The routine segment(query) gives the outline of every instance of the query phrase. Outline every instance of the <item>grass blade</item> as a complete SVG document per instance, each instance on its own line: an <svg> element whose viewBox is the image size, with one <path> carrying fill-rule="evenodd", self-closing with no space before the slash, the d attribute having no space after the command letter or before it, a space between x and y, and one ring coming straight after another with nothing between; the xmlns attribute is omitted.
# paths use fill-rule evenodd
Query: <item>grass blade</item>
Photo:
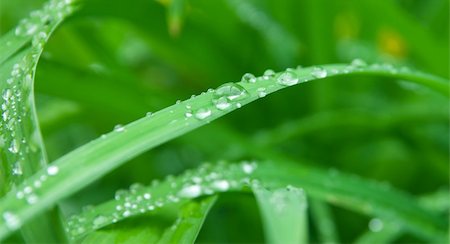
<svg viewBox="0 0 450 244"><path fill-rule="evenodd" d="M162 244L167 243L194 243L209 211L217 200L217 196L213 196L197 201L193 201L189 202L182 207L180 211L179 217L174 224L165 231L158 243Z"/></svg>
<svg viewBox="0 0 450 244"><path fill-rule="evenodd" d="M258 202L264 225L268 243L308 243L308 227L306 210L307 208L307 203L305 194L302 189L289 186L286 188L271 190L266 189L258 184L254 184L252 188Z"/></svg>
<svg viewBox="0 0 450 244"><path fill-rule="evenodd" d="M333 221L331 210L327 204L323 201L315 199L311 199L310 202L311 208L311 213L313 221L318 233L318 239L320 243L326 243L330 244L335 243L339 243L337 231Z"/></svg>
<svg viewBox="0 0 450 244"><path fill-rule="evenodd" d="M336 65L325 65L321 67L312 67L286 71L279 74L257 78L255 83L245 81L235 84L227 84L216 91L213 90L174 105L160 111L151 116L138 120L124 127L119 127L114 131L77 149L55 161L49 168L43 170L31 177L16 190L10 192L0 202L0 211L10 213L20 223L13 226L3 218L0 222L0 238L4 238L14 230L40 212L52 206L59 200L75 192L119 166L129 159L145 151L206 124L217 118L222 116L265 95L295 84L327 77L350 74L378 75L410 80L417 83L422 84L447 96L448 84L446 80L430 75L404 69L397 69L391 66L375 65L356 67L352 65L338 64ZM33 189L38 199L35 204L30 205L25 201L16 197L34 182L44 178L39 189Z"/></svg>

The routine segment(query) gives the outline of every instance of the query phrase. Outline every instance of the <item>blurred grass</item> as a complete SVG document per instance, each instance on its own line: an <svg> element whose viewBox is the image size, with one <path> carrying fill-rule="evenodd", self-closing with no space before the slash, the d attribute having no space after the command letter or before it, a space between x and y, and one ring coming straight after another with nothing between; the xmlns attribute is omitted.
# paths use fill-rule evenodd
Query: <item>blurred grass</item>
<svg viewBox="0 0 450 244"><path fill-rule="evenodd" d="M332 1L328 0L288 1L245 1L248 10L239 9L239 1L224 0L216 1L200 0L184 1L183 13L176 17L181 23L175 33L168 21L176 9L164 1L141 0L123 1L92 0L83 2L84 7L61 26L50 40L38 66L36 77L37 106L48 152L51 161L113 128L115 124L124 124L144 116L146 112L158 110L198 92L230 80L238 80L244 72L260 74L267 68L280 69L287 67L346 62L356 57L371 61L405 64L447 78L449 74L449 27L448 0L422 1ZM136 158L66 202L66 213L73 213L86 203L100 202L109 198L114 190L137 181L148 182L153 178L180 172L204 160L256 157L252 150L264 150L264 146L253 149L235 146L233 134L243 137L254 137L255 144L268 146L294 159L304 159L324 168L333 168L382 181L416 195L432 192L448 185L449 171L449 104L447 99L426 89L403 82L393 82L389 78L356 77L333 78L280 92L249 106L201 129L186 135ZM44 1L15 0L0 2L0 31L2 35L15 26L28 12L41 6ZM339 229L340 241L349 242L361 235L361 227L351 222L367 223L364 217L333 208L337 225L349 227ZM200 240L227 241L227 236L200 234ZM207 225L218 225L219 219L206 220ZM407 236L397 240L419 241ZM241 220L240 215L232 215L233 219ZM283 137L278 131L293 135ZM271 29L266 28L260 23L268 23ZM253 215L255 225L261 222ZM231 200L224 207L234 204Z"/></svg>

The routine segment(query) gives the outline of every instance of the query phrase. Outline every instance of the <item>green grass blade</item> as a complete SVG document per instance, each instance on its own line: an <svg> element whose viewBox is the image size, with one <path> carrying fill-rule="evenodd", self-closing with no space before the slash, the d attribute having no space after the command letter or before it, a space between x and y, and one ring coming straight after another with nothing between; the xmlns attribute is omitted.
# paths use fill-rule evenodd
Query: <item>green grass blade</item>
<svg viewBox="0 0 450 244"><path fill-rule="evenodd" d="M208 213L216 201L218 196L213 196L197 201L191 201L185 204L181 209L179 215L180 215L174 224L165 231L162 236L158 243L160 244L171 243L194 243Z"/></svg>
<svg viewBox="0 0 450 244"><path fill-rule="evenodd" d="M333 220L331 210L326 202L319 200L315 199L311 199L310 201L311 217L314 225L318 233L318 239L320 243L326 243L330 244L335 243L339 243L338 238L336 227Z"/></svg>
<svg viewBox="0 0 450 244"><path fill-rule="evenodd" d="M2 144L0 151L2 160L0 171L5 172L2 181L0 193L3 193L20 184L27 178L32 175L47 164L47 159L38 124L34 102L33 83L37 63L49 36L63 20L67 16L74 10L70 1L49 1L41 10L34 11L28 18L22 20L16 28L8 33L0 39L0 89L2 93L2 119L0 123L1 138ZM65 240L65 234L57 210L54 209L46 213L36 217L21 229L21 234L27 242L59 242ZM29 205L33 205L37 199L32 190L26 192L22 197ZM2 212L4 220L11 216L6 212ZM39 187L39 182L35 183L35 187Z"/></svg>
<svg viewBox="0 0 450 244"><path fill-rule="evenodd" d="M246 162L228 165L220 164L213 166L205 165L194 171L189 171L178 177L170 177L158 184L147 187L130 187L130 192L118 191L114 200L97 206L90 210L75 216L68 222L69 233L73 239L79 238L96 230L127 218L144 214L149 212L156 213L162 208L181 204L200 196L229 191L249 191L248 187L258 183L274 188L283 188L290 184L294 186L303 188L307 194L319 200L343 207L371 216L378 216L383 219L390 219L406 231L432 241L441 241L446 239L446 224L434 212L422 207L410 196L391 188L387 188L376 182L360 179L354 176L336 172L331 173L308 167L302 164L289 165L289 161L280 161L276 163L261 163L257 164Z"/></svg>
<svg viewBox="0 0 450 244"><path fill-rule="evenodd" d="M0 211L10 213L20 222L12 226L3 219L0 222L0 238L5 236L38 213L52 206L59 200L75 192L114 169L136 155L206 124L217 118L268 94L298 83L340 75L353 74L386 76L398 79L407 79L424 85L430 88L447 95L448 84L446 80L423 73L381 65L374 65L359 67L352 65L339 64L288 70L279 74L257 78L255 83L244 81L223 87L219 90L227 95L220 94L213 90L174 105L160 111L151 116L138 120L124 127L119 127L114 131L75 150L52 163L52 166L31 177L16 190L12 191L0 201ZM30 205L25 201L15 197L36 181L41 181L41 188L34 189L37 199L36 204Z"/></svg>
<svg viewBox="0 0 450 244"><path fill-rule="evenodd" d="M258 203L262 217L266 236L267 243L308 243L308 238L307 205L306 197L303 189L296 188L291 186L285 188L270 190L265 188L258 184L254 184L252 188Z"/></svg>

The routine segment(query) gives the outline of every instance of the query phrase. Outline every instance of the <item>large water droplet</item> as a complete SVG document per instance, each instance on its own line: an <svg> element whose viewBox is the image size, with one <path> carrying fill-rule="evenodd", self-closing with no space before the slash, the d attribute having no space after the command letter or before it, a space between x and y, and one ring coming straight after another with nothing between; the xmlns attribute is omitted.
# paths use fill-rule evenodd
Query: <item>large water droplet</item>
<svg viewBox="0 0 450 244"><path fill-rule="evenodd" d="M352 60L351 65L351 66L355 68L359 68L367 66L367 63L361 59L357 59L359 58Z"/></svg>
<svg viewBox="0 0 450 244"><path fill-rule="evenodd" d="M244 74L241 80L242 82L255 83L257 79L256 78L253 74L249 73L245 73L247 74Z"/></svg>
<svg viewBox="0 0 450 244"><path fill-rule="evenodd" d="M181 197L188 198L194 198L200 196L201 194L202 189L200 185L190 185L185 187L177 194Z"/></svg>
<svg viewBox="0 0 450 244"><path fill-rule="evenodd" d="M291 86L297 84L299 81L298 77L296 73L292 71L285 71L279 75L277 79L277 83L286 86Z"/></svg>
<svg viewBox="0 0 450 244"><path fill-rule="evenodd" d="M58 166L52 165L53 166L49 166L47 169L47 170L48 175L52 175L50 176L56 175L59 171L59 170Z"/></svg>
<svg viewBox="0 0 450 244"><path fill-rule="evenodd" d="M267 69L263 74L263 79L266 80L267 80L274 77L275 76L275 72L271 69Z"/></svg>
<svg viewBox="0 0 450 244"><path fill-rule="evenodd" d="M92 223L94 227L95 228L96 228L100 227L106 223L108 219L106 219L108 218L102 215L99 215L95 217Z"/></svg>
<svg viewBox="0 0 450 244"><path fill-rule="evenodd" d="M219 99L215 100L215 104L216 108L220 110L224 110L228 109L231 105L226 97L220 97Z"/></svg>
<svg viewBox="0 0 450 244"><path fill-rule="evenodd" d="M20 227L21 223L20 219L14 214L8 211L7 211L3 213L3 218L5 222L7 227L12 230L14 230Z"/></svg>
<svg viewBox="0 0 450 244"><path fill-rule="evenodd" d="M327 77L327 72L324 68L320 67L314 67L312 71L311 70L311 75L316 78L323 78Z"/></svg>
<svg viewBox="0 0 450 244"><path fill-rule="evenodd" d="M8 149L10 152L15 154L18 153L20 148L20 144L17 139L13 139L11 143L9 148Z"/></svg>
<svg viewBox="0 0 450 244"><path fill-rule="evenodd" d="M372 219L371 219L369 223L369 227L370 231L375 232L380 232L383 228L383 223L380 219L376 218Z"/></svg>
<svg viewBox="0 0 450 244"><path fill-rule="evenodd" d="M212 113L210 109L206 108L202 108L198 109L195 113L195 117L200 120L206 119L206 118L210 117Z"/></svg>
<svg viewBox="0 0 450 244"><path fill-rule="evenodd" d="M244 99L248 94L246 90L240 85L235 83L226 83L216 89L214 94L214 98L217 99L224 97L231 101Z"/></svg>

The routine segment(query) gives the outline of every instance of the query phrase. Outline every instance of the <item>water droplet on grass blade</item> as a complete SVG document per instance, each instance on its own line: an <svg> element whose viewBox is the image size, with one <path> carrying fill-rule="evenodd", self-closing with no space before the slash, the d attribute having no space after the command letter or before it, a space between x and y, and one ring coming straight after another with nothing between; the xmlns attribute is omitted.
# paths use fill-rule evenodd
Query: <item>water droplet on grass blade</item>
<svg viewBox="0 0 450 244"><path fill-rule="evenodd" d="M195 113L195 117L200 120L206 119L206 118L210 117L212 113L210 109L206 108L202 108L198 109Z"/></svg>
<svg viewBox="0 0 450 244"><path fill-rule="evenodd" d="M214 98L217 99L224 97L231 101L244 99L248 94L246 90L240 85L235 83L226 83L216 89L214 94Z"/></svg>
<svg viewBox="0 0 450 244"><path fill-rule="evenodd" d="M118 132L122 132L125 131L125 127L123 125L119 124L114 127L114 131Z"/></svg>
<svg viewBox="0 0 450 244"><path fill-rule="evenodd" d="M274 77L275 76L275 72L271 69L266 69L268 70L264 71L263 75L263 79L266 80L267 80Z"/></svg>
<svg viewBox="0 0 450 244"><path fill-rule="evenodd" d="M380 219L376 218L372 219L371 219L369 223L369 227L370 231L375 232L380 232L383 228L383 223Z"/></svg>
<svg viewBox="0 0 450 244"><path fill-rule="evenodd" d="M215 100L215 104L216 108L220 110L224 110L228 109L231 105L228 101L228 99L224 97L220 97L219 99Z"/></svg>
<svg viewBox="0 0 450 244"><path fill-rule="evenodd" d="M47 169L47 170L48 175L52 175L50 176L56 175L59 171L59 170L58 166L57 166L51 165L53 166L49 166Z"/></svg>
<svg viewBox="0 0 450 244"><path fill-rule="evenodd" d="M299 81L298 77L296 73L292 71L285 71L279 75L277 79L277 83L286 86L291 86L297 84Z"/></svg>
<svg viewBox="0 0 450 244"><path fill-rule="evenodd" d="M323 78L327 77L327 72L324 68L320 67L314 67L312 71L311 70L311 75L316 78Z"/></svg>
<svg viewBox="0 0 450 244"><path fill-rule="evenodd" d="M189 185L185 187L178 193L179 198L180 197L189 198L194 198L200 196L201 192L202 189L200 185Z"/></svg>
<svg viewBox="0 0 450 244"><path fill-rule="evenodd" d="M241 80L242 82L255 83L257 79L256 78L253 74L249 73L247 73L243 75Z"/></svg>
<svg viewBox="0 0 450 244"><path fill-rule="evenodd" d="M8 211L7 211L3 213L3 218L5 222L7 227L12 230L14 230L18 228L21 224L21 222L19 218L14 214Z"/></svg>
<svg viewBox="0 0 450 244"><path fill-rule="evenodd" d="M367 66L367 63L361 59L357 59L359 58L352 60L351 65L354 68L359 68Z"/></svg>

